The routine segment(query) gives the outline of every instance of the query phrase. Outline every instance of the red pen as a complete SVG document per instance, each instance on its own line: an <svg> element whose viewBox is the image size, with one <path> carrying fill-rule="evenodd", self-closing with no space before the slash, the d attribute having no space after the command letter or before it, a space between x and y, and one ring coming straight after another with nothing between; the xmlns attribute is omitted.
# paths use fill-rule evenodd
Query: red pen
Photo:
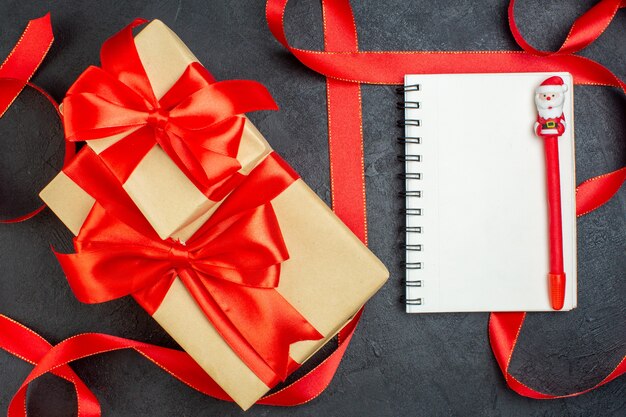
<svg viewBox="0 0 626 417"><path fill-rule="evenodd" d="M534 129L537 136L542 137L544 144L546 165L549 232L550 269L548 276L549 292L552 308L556 310L562 310L564 303L566 279L563 264L563 250L559 160L558 139L564 132L566 123L563 114L563 105L567 88L561 77L555 76L545 79L535 91L535 102L538 114Z"/></svg>

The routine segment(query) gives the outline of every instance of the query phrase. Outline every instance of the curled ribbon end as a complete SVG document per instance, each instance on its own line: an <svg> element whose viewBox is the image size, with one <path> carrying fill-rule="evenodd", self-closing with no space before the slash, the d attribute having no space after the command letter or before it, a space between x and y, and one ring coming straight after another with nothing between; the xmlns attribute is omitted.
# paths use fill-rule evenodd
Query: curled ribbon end
<svg viewBox="0 0 626 417"><path fill-rule="evenodd" d="M39 20L45 23L51 23L51 12L47 12L45 15L35 20Z"/></svg>

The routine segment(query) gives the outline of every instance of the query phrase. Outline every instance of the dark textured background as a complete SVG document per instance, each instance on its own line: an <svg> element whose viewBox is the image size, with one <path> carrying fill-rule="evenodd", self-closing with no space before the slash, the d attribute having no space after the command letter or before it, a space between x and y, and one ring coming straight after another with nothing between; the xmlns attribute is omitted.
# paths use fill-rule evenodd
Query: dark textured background
<svg viewBox="0 0 626 417"><path fill-rule="evenodd" d="M520 397L506 387L486 340L488 314L405 315L399 299L403 293L398 209L402 203L396 196L402 185L396 178L402 167L396 162L396 95L392 86L363 86L363 103L370 246L391 270L391 280L369 304L347 355L329 389L310 404L290 409L255 406L247 416L530 416L626 416L626 382L623 378L582 397L552 401L535 401ZM256 125L320 196L329 202L329 189L324 78L304 68L272 38L265 23L263 1L138 0L122 2L90 1L1 1L0 6L0 58L7 55L28 20L51 10L57 42L34 80L59 100L84 67L97 63L100 43L135 17L158 18L171 26L218 79L243 78L259 80L271 90L282 110L249 115ZM626 349L626 280L626 190L622 190L607 206L579 220L579 309L567 314L530 314L511 366L512 374L534 388L561 394L593 385L616 365ZM172 340L129 298L91 307L76 302L51 252L50 245L69 251L70 234L48 210L30 222L0 228L0 311L24 323L54 343L79 332L98 331L174 347ZM506 25L506 0L475 1L353 0L362 50L417 49L455 50L515 49L515 45ZM77 362L74 367L101 400L104 416L150 416L243 415L236 406L197 394L133 352L119 352ZM0 155L0 211L7 216L37 205L34 195L60 168L62 134L52 111L41 97L27 90L0 122L3 151ZM623 165L626 161L626 124L623 95L609 88L576 87L577 182ZM595 1L529 0L518 5L519 22L529 40L542 48L555 49L566 35L569 24ZM292 0L287 12L288 36L296 46L321 49L321 10L317 0ZM34 416L73 416L72 387L47 376L32 387L28 408ZM625 17L620 13L599 41L584 53L626 77ZM4 410L31 367L0 351L0 410Z"/></svg>

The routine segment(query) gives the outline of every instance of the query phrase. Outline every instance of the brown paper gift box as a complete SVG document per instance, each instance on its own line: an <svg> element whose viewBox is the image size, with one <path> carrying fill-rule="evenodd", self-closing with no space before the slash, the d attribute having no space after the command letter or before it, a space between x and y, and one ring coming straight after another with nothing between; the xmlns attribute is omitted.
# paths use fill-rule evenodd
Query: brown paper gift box
<svg viewBox="0 0 626 417"><path fill-rule="evenodd" d="M272 201L290 257L282 266L278 290L325 338L319 341L306 341L292 344L290 356L299 363L304 362L341 329L368 299L382 286L388 277L388 272L384 266L300 178ZM247 409L271 388L265 385L228 346L202 312L181 281L176 279L153 317L243 409ZM41 198L76 235L95 203L94 199L62 173L53 180L41 193ZM193 224L180 233L188 238L201 224Z"/></svg>
<svg viewBox="0 0 626 417"><path fill-rule="evenodd" d="M138 165L123 185L126 191L162 239L169 237L195 220L216 204L205 196L168 156L159 145L155 145ZM134 39L138 53L156 97L160 99L174 84L183 73L188 65L198 60L175 34L160 21L154 20L143 29ZM271 151L267 143L247 119L237 158L242 167L239 172L246 174L265 156ZM127 135L121 134L102 139L87 141L88 145L98 154Z"/></svg>
<svg viewBox="0 0 626 417"><path fill-rule="evenodd" d="M319 341L307 341L292 344L290 356L299 363L304 362L340 330L369 298L382 286L388 277L387 269L334 214L302 180L298 180L272 201L290 257L281 267L279 291L325 338ZM247 409L270 389L244 363L231 349L204 315L181 281L176 279L153 317L243 409ZM165 64L184 67L195 59L175 35L161 22L153 21L136 38L137 47L150 77L150 68L160 68ZM62 172L41 192L41 197L73 233L77 234L96 201ZM248 167L254 166L270 152L269 146L251 123L247 122L245 136L238 156L249 162ZM188 219L166 236L185 241L203 224L219 204L204 206L206 198L202 196L205 201L197 207L192 220ZM188 180L176 169L167 180L176 187ZM171 75L154 84L164 90L175 81L176 76ZM149 157L150 163L160 170L164 160ZM169 201L149 200L156 210ZM159 48L149 48L149 41L158 44ZM192 207L195 203L194 199L188 199ZM156 49L160 50L164 57L159 56ZM178 193L176 198L186 198ZM165 200L175 200L169 195Z"/></svg>

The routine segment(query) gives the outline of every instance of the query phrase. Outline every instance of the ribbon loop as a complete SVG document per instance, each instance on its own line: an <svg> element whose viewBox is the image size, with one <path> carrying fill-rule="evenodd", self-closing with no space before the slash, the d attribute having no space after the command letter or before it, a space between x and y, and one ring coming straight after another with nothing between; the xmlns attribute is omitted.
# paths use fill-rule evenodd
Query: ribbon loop
<svg viewBox="0 0 626 417"><path fill-rule="evenodd" d="M565 40L560 48L555 52L538 50L527 42L523 37L517 25L514 12L515 0L511 0L508 9L508 19L511 32L518 45L527 53L540 57L555 55L569 55L580 51L588 46L596 40L604 31L608 26L620 8L626 7L626 1L620 0L602 0L595 5L576 20L572 25Z"/></svg>
<svg viewBox="0 0 626 417"><path fill-rule="evenodd" d="M160 100L156 97L137 52L131 28L145 22L137 20L105 42L102 48L102 68L90 67L79 78L70 89L64 101L64 117L66 137L70 141L97 140L116 135L124 136L100 154L120 182L125 182L145 155L158 143L169 156L202 193L216 202L226 192L224 180L234 175L242 167L236 158L243 130L243 114L252 111L278 109L266 88L257 82L240 80L216 82L206 69L197 63L191 63L173 86Z"/></svg>
<svg viewBox="0 0 626 417"><path fill-rule="evenodd" d="M52 105L56 112L60 116L57 102L46 92L41 88L29 82L31 78L39 67L46 56L54 40L49 12L43 17L31 20L28 24L17 43L0 67L0 119L21 92L25 86L30 86L45 97ZM46 206L42 205L30 212L20 216L4 220L0 220L0 224L8 224L21 222L32 218L42 211ZM64 166L71 160L75 152L73 144L66 143L65 147Z"/></svg>

